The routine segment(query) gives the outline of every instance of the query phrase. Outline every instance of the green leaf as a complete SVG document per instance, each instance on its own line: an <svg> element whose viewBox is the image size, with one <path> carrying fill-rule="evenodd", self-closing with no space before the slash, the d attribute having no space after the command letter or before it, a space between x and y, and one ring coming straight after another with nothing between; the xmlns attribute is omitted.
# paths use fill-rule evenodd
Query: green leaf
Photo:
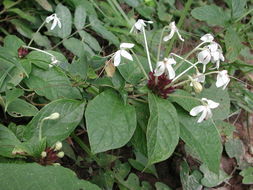
<svg viewBox="0 0 253 190"><path fill-rule="evenodd" d="M243 143L240 139L231 139L225 143L225 149L227 153L230 158L236 158L238 164L240 164L242 160L245 153L245 149Z"/></svg>
<svg viewBox="0 0 253 190"><path fill-rule="evenodd" d="M239 35L234 29L234 28L231 27L227 29L225 36L225 43L227 52L226 53L226 59L228 59L229 63L236 61L240 53L244 46L242 45L242 41Z"/></svg>
<svg viewBox="0 0 253 190"><path fill-rule="evenodd" d="M203 90L198 96L200 98L206 98L214 101L220 104L217 108L213 109L212 110L213 115L212 119L215 120L223 120L227 118L230 113L230 100L229 95L227 90L223 90L222 88L218 88L214 85L210 86L212 87Z"/></svg>
<svg viewBox="0 0 253 190"><path fill-rule="evenodd" d="M74 100L66 99L61 99L59 100L53 101L41 109L33 118L29 123L26 128L24 132L24 137L27 141L28 140L32 138L38 138L39 131L38 130L38 125L43 118L47 117L53 113L57 112L60 114L60 118L55 120L47 120L43 122L42 131L42 137L46 137L47 141L47 145L50 146L54 144L55 142L64 140L66 138L70 135L73 130L77 127L83 116L84 110L84 102Z"/></svg>
<svg viewBox="0 0 253 190"><path fill-rule="evenodd" d="M87 77L88 67L88 61L86 57L87 56L82 55L78 60L76 60L72 63L68 65L68 70L71 74L75 76L78 75L83 79L85 79Z"/></svg>
<svg viewBox="0 0 253 190"><path fill-rule="evenodd" d="M52 12L53 10L51 4L46 0L35 0L41 7L48 11Z"/></svg>
<svg viewBox="0 0 253 190"><path fill-rule="evenodd" d="M129 141L133 134L135 130L136 126L136 115L134 107L124 103L117 93L111 90L107 90L96 96L93 100L89 102L85 113L88 133L91 149L93 153L97 153L109 150L118 148L123 146Z"/></svg>
<svg viewBox="0 0 253 190"><path fill-rule="evenodd" d="M156 182L155 184L156 190L170 190L172 189L165 184L160 182Z"/></svg>
<svg viewBox="0 0 253 190"><path fill-rule="evenodd" d="M13 19L9 21L15 26L17 31L22 35L25 37L29 38L30 40L32 37L33 32L30 28L30 25L26 24L28 23L26 22L21 21L23 20Z"/></svg>
<svg viewBox="0 0 253 190"><path fill-rule="evenodd" d="M167 100L160 98L152 93L149 93L148 98L149 103L150 117L148 122L147 131L147 136L148 162L149 164L153 164L168 159L174 151L179 139L179 123L176 110L172 104Z"/></svg>
<svg viewBox="0 0 253 190"><path fill-rule="evenodd" d="M179 120L181 124L180 131L180 138L192 149L196 152L201 159L202 162L207 165L210 170L216 173L218 173L220 164L220 160L222 151L222 146L220 136L218 131L214 125L213 124L211 120L204 121L201 123L197 123L198 118L192 117L186 112L182 110L178 109L177 108L179 116Z"/></svg>
<svg viewBox="0 0 253 190"><path fill-rule="evenodd" d="M233 134L235 131L236 130L234 125L231 124L227 122L225 122L221 120L217 120L216 122L215 120L215 123L218 129L221 136L225 136L228 140L229 139L233 138Z"/></svg>
<svg viewBox="0 0 253 190"><path fill-rule="evenodd" d="M170 95L169 100L173 102L176 102L178 104L187 111L189 112L192 108L197 106L200 105L200 101L199 101L193 98L191 94L183 90L179 89L177 89L174 93Z"/></svg>
<svg viewBox="0 0 253 190"><path fill-rule="evenodd" d="M34 24L36 23L36 17L32 16L26 12L25 12L18 8L11 8L13 9L8 9L8 12L16 13L17 15L26 20Z"/></svg>
<svg viewBox="0 0 253 190"><path fill-rule="evenodd" d="M56 13L60 20L62 25L62 26L60 29L57 25L52 32L53 34L58 37L62 38L62 39L67 37L71 34L72 26L72 18L71 13L67 7L62 5L63 4L58 4L56 8Z"/></svg>
<svg viewBox="0 0 253 190"><path fill-rule="evenodd" d="M231 0L232 2L231 1L232 11L232 18L235 19L240 18L238 17L242 16L245 11L245 6L247 2L247 0Z"/></svg>
<svg viewBox="0 0 253 190"><path fill-rule="evenodd" d="M243 182L242 180L243 184L253 184L253 167L249 167L245 169L240 172L240 175L243 176Z"/></svg>
<svg viewBox="0 0 253 190"><path fill-rule="evenodd" d="M33 67L32 71L30 75L29 79L25 79L24 81L29 88L34 90L38 95L43 96L44 96L50 100L55 100L61 98L81 99L82 98L80 93L77 88L73 87L71 83L67 77L59 68L55 67L53 67L48 70L43 70L36 67Z"/></svg>
<svg viewBox="0 0 253 190"><path fill-rule="evenodd" d="M0 151L0 155L6 157L13 157L12 152L15 146L20 144L20 142L10 129L0 124L0 147L1 147Z"/></svg>
<svg viewBox="0 0 253 190"><path fill-rule="evenodd" d="M81 36L82 40L83 41L89 45L94 51L101 51L101 48L96 38L95 38L91 35L83 30L81 31L79 31L79 35Z"/></svg>
<svg viewBox="0 0 253 190"><path fill-rule="evenodd" d="M197 170L194 170L190 175L190 169L186 161L184 161L181 163L180 170L180 177L182 185L184 190L198 190L202 189L202 186L200 182L201 178L203 177L201 173Z"/></svg>
<svg viewBox="0 0 253 190"><path fill-rule="evenodd" d="M8 53L13 56L16 57L18 57L18 50L22 45L26 45L25 44L21 39L14 35L9 35L5 37L4 40L4 47L7 51L8 49Z"/></svg>
<svg viewBox="0 0 253 190"><path fill-rule="evenodd" d="M37 114L38 110L36 107L29 103L24 100L20 99L15 99L14 101L10 102L10 103L7 108L7 111L11 116L16 117L22 117L26 116L28 117L33 116Z"/></svg>
<svg viewBox="0 0 253 190"><path fill-rule="evenodd" d="M223 170L219 170L219 173L217 174L212 172L209 168L204 165L201 165L200 167L200 171L204 174L204 177L201 181L202 184L207 187L214 187L219 185L223 182L229 179L231 177L227 175Z"/></svg>
<svg viewBox="0 0 253 190"><path fill-rule="evenodd" d="M12 88L14 89L6 90L6 96L5 111L6 111L9 104L16 99L24 94L24 91L22 89L18 88Z"/></svg>
<svg viewBox="0 0 253 190"><path fill-rule="evenodd" d="M82 190L80 189L87 190L85 189L99 190L100 188L84 180L79 180L74 172L66 168L59 166L42 166L38 164L34 163L30 163L28 164L0 164L0 176L1 178L0 189L11 190L18 190L23 189L36 190L40 189L47 190Z"/></svg>
<svg viewBox="0 0 253 190"><path fill-rule="evenodd" d="M80 5L78 6L77 6L75 10L74 21L75 26L77 30L81 30L84 26L86 22L86 18L87 14L85 9L84 6Z"/></svg>
<svg viewBox="0 0 253 190"><path fill-rule="evenodd" d="M207 24L211 25L212 26L218 25L221 26L226 26L230 18L228 14L225 12L219 7L215 5L207 5L200 7L196 8L191 11L192 16L196 19L207 22Z"/></svg>
<svg viewBox="0 0 253 190"><path fill-rule="evenodd" d="M44 47L48 49L51 48L51 43L47 36L41 35L38 31L37 33L33 33L33 38L36 44L40 46Z"/></svg>

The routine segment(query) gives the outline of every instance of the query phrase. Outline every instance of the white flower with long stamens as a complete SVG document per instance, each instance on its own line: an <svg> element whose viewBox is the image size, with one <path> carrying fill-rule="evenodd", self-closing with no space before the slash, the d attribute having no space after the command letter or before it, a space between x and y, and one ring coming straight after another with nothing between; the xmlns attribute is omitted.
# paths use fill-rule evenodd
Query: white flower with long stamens
<svg viewBox="0 0 253 190"><path fill-rule="evenodd" d="M164 61L159 61L157 64L157 66L154 72L154 76L160 76L164 73L166 73L168 77L170 80L174 78L175 78L175 72L172 66L173 65L177 64L176 63L175 59L171 58L164 58Z"/></svg>
<svg viewBox="0 0 253 190"><path fill-rule="evenodd" d="M222 87L223 87L223 90L226 88L230 81L230 78L229 78L227 70L223 70L219 72L217 76L216 86L217 88Z"/></svg>
<svg viewBox="0 0 253 190"><path fill-rule="evenodd" d="M202 98L202 101L203 105L197 106L191 109L190 114L192 116L196 116L200 113L202 112L202 113L197 122L200 123L205 119L207 120L207 119L211 118L213 114L212 113L211 109L217 108L219 105L219 103L213 101L205 98Z"/></svg>
<svg viewBox="0 0 253 190"><path fill-rule="evenodd" d="M146 23L152 24L154 22L152 21L147 21L142 19L138 19L137 21L133 26L130 31L131 34L135 29L138 31L142 31L144 27L145 28L146 27Z"/></svg>
<svg viewBox="0 0 253 190"><path fill-rule="evenodd" d="M214 38L211 34L206 34L200 38L201 41L206 42L211 42L215 39Z"/></svg>
<svg viewBox="0 0 253 190"><path fill-rule="evenodd" d="M121 60L121 56L131 61L133 61L133 58L131 54L127 51L126 50L126 49L130 49L134 47L134 44L130 43L121 43L120 46L120 50L116 51L113 57L114 61L114 66L118 66L120 64Z"/></svg>
<svg viewBox="0 0 253 190"><path fill-rule="evenodd" d="M171 39L172 39L172 38L176 32L178 36L181 41L185 41L184 40L180 34L177 27L176 26L174 21L170 23L169 26L170 31L169 35L168 35L163 38L163 42L164 40L165 42Z"/></svg>
<svg viewBox="0 0 253 190"><path fill-rule="evenodd" d="M47 17L45 21L46 23L50 23L52 20L53 22L50 29L53 30L58 24L58 26L60 29L62 25L61 24L60 20L57 16L56 13L53 14Z"/></svg>

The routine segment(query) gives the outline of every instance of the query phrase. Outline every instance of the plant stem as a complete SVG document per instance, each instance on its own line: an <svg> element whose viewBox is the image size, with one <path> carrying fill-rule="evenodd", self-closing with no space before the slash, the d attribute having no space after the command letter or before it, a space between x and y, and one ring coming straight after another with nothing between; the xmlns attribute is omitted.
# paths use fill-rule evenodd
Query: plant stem
<svg viewBox="0 0 253 190"><path fill-rule="evenodd" d="M76 142L87 154L90 158L94 160L98 163L98 158L93 154L92 153L89 147L73 132L71 135L71 136Z"/></svg>
<svg viewBox="0 0 253 190"><path fill-rule="evenodd" d="M45 24L45 21L44 21L37 30L32 36L32 37L29 43L28 42L28 47L31 45L34 39L34 37L41 29Z"/></svg>
<svg viewBox="0 0 253 190"><path fill-rule="evenodd" d="M249 14L253 11L253 8L251 9L245 13L234 22L238 22L243 18Z"/></svg>
<svg viewBox="0 0 253 190"><path fill-rule="evenodd" d="M144 39L145 47L147 55L149 67L150 67L150 71L153 72L153 70L150 57L148 46L147 41L145 30L145 29L143 26L142 28Z"/></svg>
<svg viewBox="0 0 253 190"><path fill-rule="evenodd" d="M178 55L174 53L169 54L172 55L182 60L183 61L184 61L188 63L193 66L198 70L196 66L195 67L193 63Z"/></svg>
<svg viewBox="0 0 253 190"><path fill-rule="evenodd" d="M54 55L50 53L43 50L38 49L33 47L26 46L22 46L25 48L30 49L41 52L48 55L52 57L56 57Z"/></svg>
<svg viewBox="0 0 253 190"><path fill-rule="evenodd" d="M42 139L42 127L45 120L45 118L43 118L39 124L39 141L43 140Z"/></svg>
<svg viewBox="0 0 253 190"><path fill-rule="evenodd" d="M149 80L149 78L144 68L143 67L143 66L140 61L136 54L130 49L130 50L136 59L139 67L143 73L147 80Z"/></svg>
<svg viewBox="0 0 253 190"><path fill-rule="evenodd" d="M186 4L185 3L185 7L180 17L179 21L177 25L178 31L182 26L184 21L189 10L191 5L193 2L193 0L188 0ZM171 40L169 45L165 52L165 56L166 54L167 56L172 49L175 39L175 38L174 36Z"/></svg>
<svg viewBox="0 0 253 190"><path fill-rule="evenodd" d="M200 62L197 62L191 66L181 73L171 81L174 82L175 81L187 72L194 67L196 67L196 65Z"/></svg>

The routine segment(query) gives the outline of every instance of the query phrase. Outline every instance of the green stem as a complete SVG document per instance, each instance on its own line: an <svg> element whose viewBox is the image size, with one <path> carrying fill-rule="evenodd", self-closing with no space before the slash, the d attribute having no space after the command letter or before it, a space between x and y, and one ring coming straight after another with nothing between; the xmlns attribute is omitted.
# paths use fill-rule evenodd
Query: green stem
<svg viewBox="0 0 253 190"><path fill-rule="evenodd" d="M43 140L42 139L42 127L45 120L45 118L43 118L39 124L39 141Z"/></svg>
<svg viewBox="0 0 253 190"><path fill-rule="evenodd" d="M252 12L253 12L253 8L251 9L244 14L235 21L236 22L238 22L243 18Z"/></svg>
<svg viewBox="0 0 253 190"><path fill-rule="evenodd" d="M29 43L28 42L28 47L31 45L34 39L34 37L41 29L45 24L45 21L44 21L37 30L32 36L32 37Z"/></svg>
<svg viewBox="0 0 253 190"><path fill-rule="evenodd" d="M54 55L50 53L43 50L38 49L33 47L25 46L21 46L28 49L30 49L41 52L48 55L52 57L56 57Z"/></svg>
<svg viewBox="0 0 253 190"><path fill-rule="evenodd" d="M143 73L147 80L149 80L149 78L144 68L136 54L131 50L130 50L136 59L139 67Z"/></svg>
<svg viewBox="0 0 253 190"><path fill-rule="evenodd" d="M89 147L73 132L71 135L71 136L76 142L87 154L90 158L94 160L98 163L99 162L97 157L93 154L92 153Z"/></svg>
<svg viewBox="0 0 253 190"><path fill-rule="evenodd" d="M150 57L148 46L147 41L145 30L144 26L142 29L142 30L144 38L145 47L148 60L149 67L151 72L153 72L153 70Z"/></svg>
<svg viewBox="0 0 253 190"><path fill-rule="evenodd" d="M191 5L193 2L193 0L188 0L182 13L178 23L177 25L178 31L182 26L184 21L189 10ZM166 55L170 54L168 53L171 52L175 39L175 38L174 36L171 40L169 45L165 52L165 56Z"/></svg>
<svg viewBox="0 0 253 190"><path fill-rule="evenodd" d="M194 67L196 68L196 65L200 63L198 62L197 62L191 66L181 73L175 78L174 78L172 82L176 81L178 79L187 72Z"/></svg>

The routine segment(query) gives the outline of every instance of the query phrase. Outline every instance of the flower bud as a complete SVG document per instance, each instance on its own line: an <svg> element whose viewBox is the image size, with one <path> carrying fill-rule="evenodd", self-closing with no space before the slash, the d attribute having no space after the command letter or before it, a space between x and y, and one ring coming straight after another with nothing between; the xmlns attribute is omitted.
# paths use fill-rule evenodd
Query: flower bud
<svg viewBox="0 0 253 190"><path fill-rule="evenodd" d="M54 150L56 151L59 151L62 147L62 143L59 141L56 142L54 148L55 146Z"/></svg>
<svg viewBox="0 0 253 190"><path fill-rule="evenodd" d="M61 164L59 163L53 163L53 166L61 166Z"/></svg>
<svg viewBox="0 0 253 190"><path fill-rule="evenodd" d="M41 157L44 158L47 156L47 152L43 151L42 153L41 151Z"/></svg>
<svg viewBox="0 0 253 190"><path fill-rule="evenodd" d="M193 87L196 93L200 93L201 92L203 88L201 84L199 82L195 81L192 82L193 86Z"/></svg>
<svg viewBox="0 0 253 190"><path fill-rule="evenodd" d="M62 158L64 157L64 152L62 151L58 153L57 156L57 157Z"/></svg>

